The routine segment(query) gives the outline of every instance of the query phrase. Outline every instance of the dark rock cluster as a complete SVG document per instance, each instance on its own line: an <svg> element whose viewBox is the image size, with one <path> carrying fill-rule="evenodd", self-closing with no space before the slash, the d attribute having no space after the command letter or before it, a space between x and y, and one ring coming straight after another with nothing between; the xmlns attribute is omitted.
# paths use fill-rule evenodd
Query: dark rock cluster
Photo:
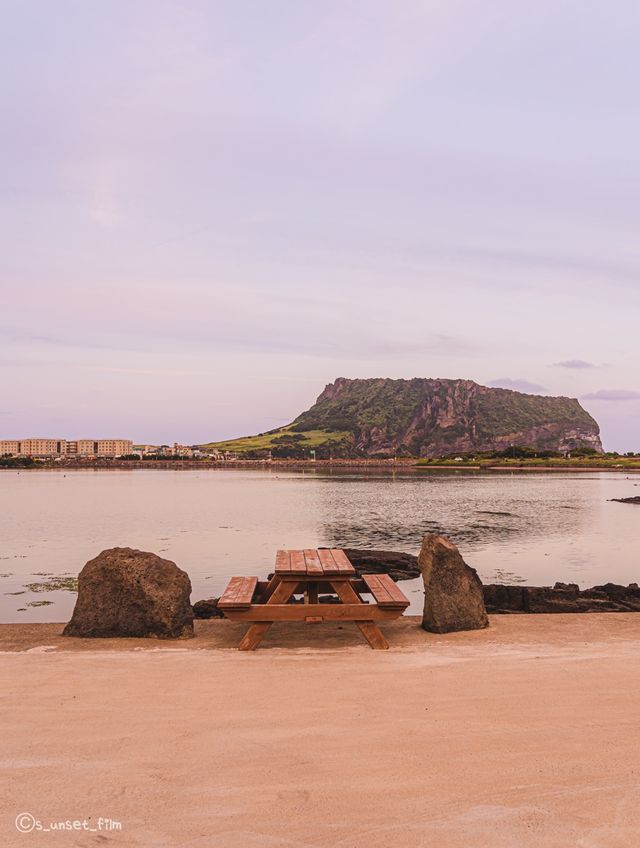
<svg viewBox="0 0 640 848"><path fill-rule="evenodd" d="M224 618L224 614L217 606L219 598L213 598L198 601L193 604L193 614L195 619L201 619Z"/></svg>
<svg viewBox="0 0 640 848"><path fill-rule="evenodd" d="M362 574L374 574L381 573L388 574L395 581L411 579L419 577L421 572L417 556L406 553L390 551L355 549L346 548L344 552L354 567L359 578Z"/></svg>
<svg viewBox="0 0 640 848"><path fill-rule="evenodd" d="M557 582L553 587L538 587L494 584L483 586L485 605L489 613L572 613L595 612L619 612L640 611L640 588L636 582L626 586L609 583L580 591L578 584L569 584Z"/></svg>

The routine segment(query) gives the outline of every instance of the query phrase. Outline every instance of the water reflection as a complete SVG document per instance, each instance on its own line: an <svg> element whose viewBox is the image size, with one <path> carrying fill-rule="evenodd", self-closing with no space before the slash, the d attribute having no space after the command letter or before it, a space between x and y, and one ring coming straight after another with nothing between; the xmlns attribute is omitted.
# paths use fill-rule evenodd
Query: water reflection
<svg viewBox="0 0 640 848"><path fill-rule="evenodd" d="M566 474L496 474L419 472L388 474L288 473L280 471L144 471L0 473L0 621L64 621L69 617L75 599L72 579L86 562L107 547L126 546L153 551L174 561L191 575L194 600L219 594L232 574L265 574L272 569L276 549L326 546L392 549L417 553L424 532L442 533L452 538L485 581L548 584L560 580L588 586L607 581L630 583L640 577L640 560L636 542L639 507L613 503L608 499L636 494L639 478L612 473ZM421 596L418 582L405 588L418 609ZM29 605L45 599L54 603L35 607ZM45 597L37 584L47 582Z"/></svg>
<svg viewBox="0 0 640 848"><path fill-rule="evenodd" d="M402 477L397 475L390 479L379 476L371 479L331 478L330 485L320 486L322 507L321 536L325 545L340 547L387 547L391 549L414 551L425 532L447 535L460 546L473 550L489 544L534 537L579 534L595 521L598 505L591 490L580 478L555 481L519 475L515 477L479 476L474 478L445 476L416 477L416 473Z"/></svg>

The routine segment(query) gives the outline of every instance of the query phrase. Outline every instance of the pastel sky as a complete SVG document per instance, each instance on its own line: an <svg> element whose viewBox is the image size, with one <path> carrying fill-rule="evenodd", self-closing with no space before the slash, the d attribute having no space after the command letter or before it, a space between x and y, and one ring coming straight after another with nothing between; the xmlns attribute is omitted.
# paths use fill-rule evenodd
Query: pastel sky
<svg viewBox="0 0 640 848"><path fill-rule="evenodd" d="M173 0L1 0L0 111L2 122L0 169L0 436L129 437L137 441L191 443L267 430L292 419L335 377L459 377L541 393L577 396L601 424L607 449L640 450L640 377L637 364L640 309L640 111L638 105L640 6L637 2L410 0L271 0Z"/></svg>

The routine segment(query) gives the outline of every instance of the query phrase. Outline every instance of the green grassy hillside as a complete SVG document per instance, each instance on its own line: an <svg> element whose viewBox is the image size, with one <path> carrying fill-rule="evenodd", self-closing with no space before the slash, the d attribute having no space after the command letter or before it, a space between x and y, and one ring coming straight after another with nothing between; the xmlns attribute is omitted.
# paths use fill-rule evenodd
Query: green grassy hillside
<svg viewBox="0 0 640 848"><path fill-rule="evenodd" d="M323 448L327 450L336 449L351 442L351 434L346 431L329 432L322 430L294 431L291 424L266 433L229 440L209 443L200 446L204 449L212 449L243 454L268 451L276 455L299 455L308 454L312 450Z"/></svg>

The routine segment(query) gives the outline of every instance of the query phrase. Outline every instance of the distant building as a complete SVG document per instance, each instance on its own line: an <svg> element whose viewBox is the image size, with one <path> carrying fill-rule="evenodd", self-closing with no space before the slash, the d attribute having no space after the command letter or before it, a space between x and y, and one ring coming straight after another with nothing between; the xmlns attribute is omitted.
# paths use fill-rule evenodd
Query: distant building
<svg viewBox="0 0 640 848"><path fill-rule="evenodd" d="M0 455L28 456L39 458L61 457L66 455L66 440L62 439L32 438L18 440L0 440Z"/></svg>
<svg viewBox="0 0 640 848"><path fill-rule="evenodd" d="M194 456L195 452L194 448L190 446L183 445L176 442L173 446L173 456L180 456L190 458Z"/></svg>
<svg viewBox="0 0 640 848"><path fill-rule="evenodd" d="M0 443L0 456L8 455L15 456L19 454L20 441L5 440L1 440Z"/></svg>
<svg viewBox="0 0 640 848"><path fill-rule="evenodd" d="M60 439L28 438L20 440L0 440L0 455L29 456L34 458L109 457L116 457L133 453L133 447L132 440L116 439L90 439L72 440Z"/></svg>
<svg viewBox="0 0 640 848"><path fill-rule="evenodd" d="M141 456L155 453L158 449L157 445L143 444L134 444L133 447L132 452Z"/></svg>
<svg viewBox="0 0 640 848"><path fill-rule="evenodd" d="M92 456L103 457L115 457L132 454L133 452L133 444L132 440L117 439L100 439L96 440L84 439L67 442L67 456L92 457Z"/></svg>
<svg viewBox="0 0 640 848"><path fill-rule="evenodd" d="M132 452L137 454L141 457L146 456L169 456L173 455L173 449L166 445L137 444L133 446Z"/></svg>

